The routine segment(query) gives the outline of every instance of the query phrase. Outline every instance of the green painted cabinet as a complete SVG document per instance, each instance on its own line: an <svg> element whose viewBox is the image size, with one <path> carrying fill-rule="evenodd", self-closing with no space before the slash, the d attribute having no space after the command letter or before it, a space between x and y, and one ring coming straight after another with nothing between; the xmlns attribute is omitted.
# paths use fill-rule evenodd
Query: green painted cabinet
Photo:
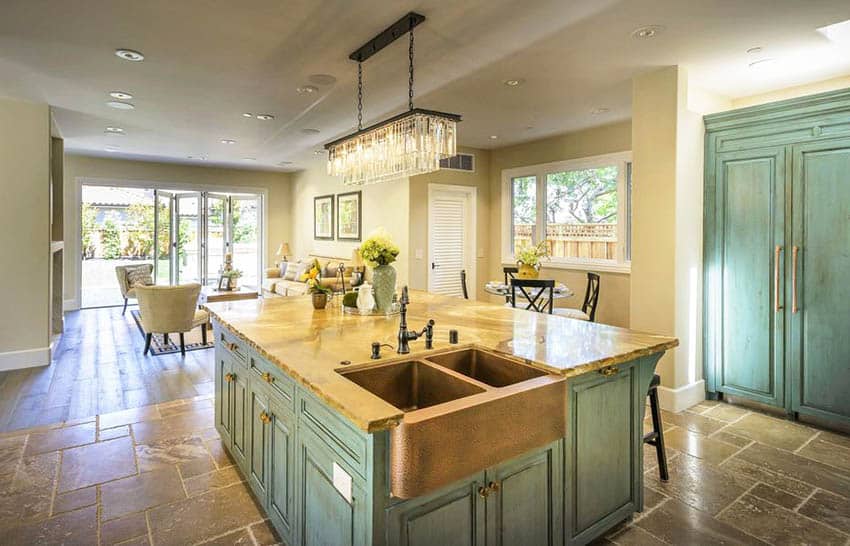
<svg viewBox="0 0 850 546"><path fill-rule="evenodd" d="M793 147L793 187L795 207L792 212L792 307L790 315L790 358L792 405L794 411L850 423L850 303L850 138L826 140Z"/></svg>
<svg viewBox="0 0 850 546"><path fill-rule="evenodd" d="M296 477L298 516L297 544L303 546L364 546L371 543L369 520L368 496L365 481L317 434L308 427L300 427L297 439L298 451L296 457Z"/></svg>
<svg viewBox="0 0 850 546"><path fill-rule="evenodd" d="M269 430L267 424L271 421L269 405L269 396L266 390L257 385L253 385L248 394L248 410L249 414L247 422L246 466L245 470L249 484L258 498L265 499L268 491L267 474L267 455Z"/></svg>
<svg viewBox="0 0 850 546"><path fill-rule="evenodd" d="M850 266L850 131L850 89L707 116L704 243L704 366L708 396L729 395L744 397L785 409L790 416L806 415L850 425L850 335L850 285L846 280Z"/></svg>
<svg viewBox="0 0 850 546"><path fill-rule="evenodd" d="M232 447L231 452L238 466L245 471L247 467L249 425L247 421L249 408L249 375L247 369L239 361L234 361L231 385L233 397L231 412L232 412Z"/></svg>
<svg viewBox="0 0 850 546"><path fill-rule="evenodd" d="M271 421L269 425L267 454L268 466L268 491L267 512L274 525L288 544L294 543L294 515L295 438L295 420L291 410L281 403L280 399L272 396L269 403Z"/></svg>
<svg viewBox="0 0 850 546"><path fill-rule="evenodd" d="M220 351L216 350L215 365L215 404L214 409L216 428L221 436L222 442L230 448L232 447L233 409L233 405L234 395L232 381L233 377L233 365L231 360L222 355Z"/></svg>

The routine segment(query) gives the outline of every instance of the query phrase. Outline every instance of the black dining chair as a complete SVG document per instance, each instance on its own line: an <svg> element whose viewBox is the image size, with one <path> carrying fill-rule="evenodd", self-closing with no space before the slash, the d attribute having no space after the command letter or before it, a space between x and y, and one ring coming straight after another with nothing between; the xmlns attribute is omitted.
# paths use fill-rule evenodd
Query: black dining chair
<svg viewBox="0 0 850 546"><path fill-rule="evenodd" d="M460 271L461 284L462 294L464 299L469 299L467 287L467 275L465 269Z"/></svg>
<svg viewBox="0 0 850 546"><path fill-rule="evenodd" d="M552 314L553 310L553 301L555 281L550 279L545 280L539 279L521 279L513 278L511 281L511 303L514 308L517 308L516 301L517 289L528 303L524 308L528 310L545 313Z"/></svg>
<svg viewBox="0 0 850 546"><path fill-rule="evenodd" d="M651 432L645 434L643 438L644 443L655 447L657 456L660 478L664 482L668 481L669 476L662 424L657 390L660 383L660 375L654 374L649 387L648 395L650 402L650 409L653 428Z"/></svg>
<svg viewBox="0 0 850 546"><path fill-rule="evenodd" d="M506 286L510 286L510 280L515 278L518 273L518 266L503 266L504 283ZM513 306L510 294L505 296L507 306Z"/></svg>
<svg viewBox="0 0 850 546"><path fill-rule="evenodd" d="M587 285L585 294L581 309L565 308L556 308L553 314L570 318L592 322L595 322L596 312L600 289L600 277L597 273L587 272Z"/></svg>

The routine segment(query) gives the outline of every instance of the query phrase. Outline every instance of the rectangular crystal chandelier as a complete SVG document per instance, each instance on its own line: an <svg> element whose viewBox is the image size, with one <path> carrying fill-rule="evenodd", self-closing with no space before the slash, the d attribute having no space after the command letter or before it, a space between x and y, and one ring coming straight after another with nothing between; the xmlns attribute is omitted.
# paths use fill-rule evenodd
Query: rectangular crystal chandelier
<svg viewBox="0 0 850 546"><path fill-rule="evenodd" d="M458 115L420 109L414 109L330 143L325 146L328 151L328 174L335 176L341 176L345 185L367 185L439 170L439 160L456 155L456 124L462 118Z"/></svg>

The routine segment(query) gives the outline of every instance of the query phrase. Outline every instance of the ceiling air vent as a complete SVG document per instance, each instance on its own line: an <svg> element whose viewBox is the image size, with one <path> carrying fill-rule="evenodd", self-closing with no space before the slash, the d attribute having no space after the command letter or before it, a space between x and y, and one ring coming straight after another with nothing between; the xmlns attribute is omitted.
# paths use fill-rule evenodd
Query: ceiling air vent
<svg viewBox="0 0 850 546"><path fill-rule="evenodd" d="M475 172L475 158L474 154L459 153L461 154L440 160L440 170L452 170L468 172Z"/></svg>

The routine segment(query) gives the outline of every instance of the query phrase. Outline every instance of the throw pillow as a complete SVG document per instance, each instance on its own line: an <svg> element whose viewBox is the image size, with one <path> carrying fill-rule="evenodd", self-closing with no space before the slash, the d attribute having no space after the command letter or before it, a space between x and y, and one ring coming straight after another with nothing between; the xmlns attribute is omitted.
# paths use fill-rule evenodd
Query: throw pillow
<svg viewBox="0 0 850 546"><path fill-rule="evenodd" d="M283 275L283 279L291 281L296 279L297 270L300 264L295 262L286 262L285 274Z"/></svg>
<svg viewBox="0 0 850 546"><path fill-rule="evenodd" d="M148 266L144 265L139 265L141 266L128 267L126 271L128 285L132 288L139 286L149 286L154 284Z"/></svg>

